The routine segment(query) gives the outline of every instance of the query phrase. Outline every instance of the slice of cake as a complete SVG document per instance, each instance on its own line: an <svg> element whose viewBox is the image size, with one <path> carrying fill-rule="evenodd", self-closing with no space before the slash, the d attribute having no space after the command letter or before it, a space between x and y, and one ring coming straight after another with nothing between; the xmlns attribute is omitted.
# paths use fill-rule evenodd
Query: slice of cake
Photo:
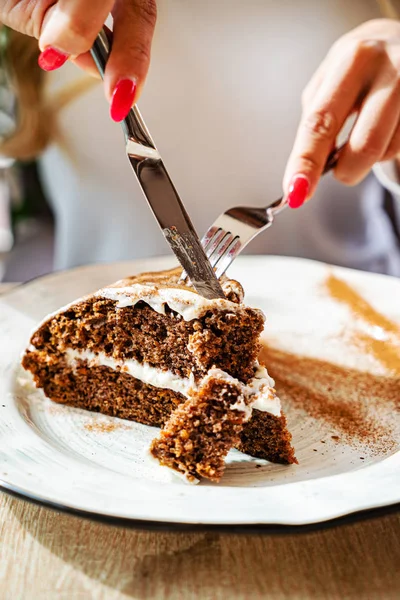
<svg viewBox="0 0 400 600"><path fill-rule="evenodd" d="M296 462L280 404L267 371L257 363L264 320L263 312L243 305L243 288L236 282L225 280L222 285L227 299L207 300L196 293L192 287L178 285L180 269L156 273L149 273L125 279L71 304L46 318L32 335L29 347L23 356L22 365L33 374L36 383L52 401L164 428L160 436L152 443L151 454L163 465L170 467L192 482L203 476L218 482L223 472L225 455L233 446L248 454L275 462L290 463Z"/></svg>

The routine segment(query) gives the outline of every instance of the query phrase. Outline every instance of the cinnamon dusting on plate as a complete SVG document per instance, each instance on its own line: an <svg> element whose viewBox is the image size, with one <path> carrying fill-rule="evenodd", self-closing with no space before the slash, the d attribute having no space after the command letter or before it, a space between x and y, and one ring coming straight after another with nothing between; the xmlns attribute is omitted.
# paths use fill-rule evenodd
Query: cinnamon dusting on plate
<svg viewBox="0 0 400 600"><path fill-rule="evenodd" d="M330 273L325 282L325 288L331 298L348 307L354 317L358 320L369 326L371 333L361 332L354 327L351 332L351 342L361 350L373 356L385 369L394 374L400 375L400 324L394 322L381 313L372 306L355 290L347 283Z"/></svg>
<svg viewBox="0 0 400 600"><path fill-rule="evenodd" d="M380 376L333 364L322 360L305 357L266 346L262 349L260 360L267 365L270 375L275 379L277 392L285 408L293 408L303 411L312 418L322 420L334 428L342 441L350 444L364 447L374 454L389 454L399 447L399 423L398 412L400 408L400 376Z"/></svg>
<svg viewBox="0 0 400 600"><path fill-rule="evenodd" d="M118 429L128 429L128 427L122 424L111 422L110 423L106 422L98 422L94 421L85 424L84 426L85 430L92 432L107 433L112 432Z"/></svg>

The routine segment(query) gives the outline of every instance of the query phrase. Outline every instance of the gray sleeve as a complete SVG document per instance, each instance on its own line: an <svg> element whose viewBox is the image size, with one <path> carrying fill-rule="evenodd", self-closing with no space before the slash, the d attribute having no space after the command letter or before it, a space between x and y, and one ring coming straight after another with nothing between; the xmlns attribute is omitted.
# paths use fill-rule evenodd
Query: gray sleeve
<svg viewBox="0 0 400 600"><path fill-rule="evenodd" d="M386 189L372 172L362 183L353 187L343 186L330 175L321 180L314 200L306 205L297 219L298 226L305 220L304 227L298 228L298 236L308 236L303 241L307 246L307 257L318 257L319 260L352 268L400 276L400 246L389 215L385 207ZM395 200L396 208L400 208L400 194L399 201Z"/></svg>

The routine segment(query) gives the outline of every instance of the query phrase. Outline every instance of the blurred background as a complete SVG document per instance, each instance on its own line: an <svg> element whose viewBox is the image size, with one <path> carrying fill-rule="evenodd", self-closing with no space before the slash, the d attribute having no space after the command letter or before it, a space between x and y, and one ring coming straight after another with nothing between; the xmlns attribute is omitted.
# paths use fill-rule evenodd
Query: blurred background
<svg viewBox="0 0 400 600"><path fill-rule="evenodd" d="M372 18L397 17L397 0L285 0L279 3L272 0L205 0L201 3L170 0L160 3L151 70L140 105L148 125L199 234L204 232L219 213L236 204L264 205L280 196L282 177L301 113L300 94L334 42L343 34ZM0 26L0 282L20 282L57 270L89 263L140 258L168 253L167 247L130 170L119 125L111 122L101 84L68 63L53 73L43 73L36 64L39 52L36 41ZM348 189L328 176L321 182L314 200L298 211L285 211L266 235L258 237L248 252L294 255L360 269L400 275L400 204L373 175L357 187Z"/></svg>
<svg viewBox="0 0 400 600"><path fill-rule="evenodd" d="M50 272L53 267L54 233L54 219L41 184L36 159L31 159L20 161L2 155L0 159L0 281L23 281ZM11 32L5 27L0 27L0 141L4 141L18 129L18 101L12 73L7 56Z"/></svg>

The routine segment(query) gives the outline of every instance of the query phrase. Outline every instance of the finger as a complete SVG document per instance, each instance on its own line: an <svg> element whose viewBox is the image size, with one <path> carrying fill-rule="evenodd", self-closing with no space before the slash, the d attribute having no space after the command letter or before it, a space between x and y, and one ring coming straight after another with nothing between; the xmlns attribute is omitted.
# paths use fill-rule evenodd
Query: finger
<svg viewBox="0 0 400 600"><path fill-rule="evenodd" d="M383 156L380 160L380 162L391 160L399 156L400 152L400 119L393 134L393 135L385 152Z"/></svg>
<svg viewBox="0 0 400 600"><path fill-rule="evenodd" d="M323 81L325 77L326 72L329 67L329 63L326 58L319 66L306 86L303 91L301 99L302 105L303 110L310 106L320 88Z"/></svg>
<svg viewBox="0 0 400 600"><path fill-rule="evenodd" d="M38 0L36 3L31 0L11 0L6 2L0 2L0 20L1 24L5 25L16 31L32 37L39 38L41 25L49 8L54 4L54 0Z"/></svg>
<svg viewBox="0 0 400 600"><path fill-rule="evenodd" d="M333 44L325 58L320 64L309 81L302 94L302 103L303 109L311 105L323 82L329 69L334 69L338 63L346 62L346 54L354 52L354 42L347 40L347 34L343 36Z"/></svg>
<svg viewBox="0 0 400 600"><path fill-rule="evenodd" d="M58 0L47 12L44 18L39 39L39 46L43 54L55 50L65 56L76 56L88 52L92 46L95 39L113 6L113 0Z"/></svg>
<svg viewBox="0 0 400 600"><path fill-rule="evenodd" d="M133 103L139 96L147 74L150 62L151 46L156 20L156 0L117 0L112 12L114 20L113 30L114 34L112 49L107 65L104 79L106 95L111 102L110 107L111 117L116 121L121 121L126 117Z"/></svg>
<svg viewBox="0 0 400 600"><path fill-rule="evenodd" d="M81 69L90 75L98 79L102 79L101 78L100 74L90 53L88 52L77 57L70 60Z"/></svg>
<svg viewBox="0 0 400 600"><path fill-rule="evenodd" d="M389 84L386 78L380 78L372 88L361 106L357 120L335 168L335 178L348 185L354 185L360 182L368 173L374 164L383 159L396 131L400 116L400 80L395 70L392 66L393 71L392 80Z"/></svg>
<svg viewBox="0 0 400 600"><path fill-rule="evenodd" d="M356 43L351 52L346 49L345 55L338 54L338 60L329 66L322 84L311 105L305 108L298 130L292 152L289 159L285 173L283 186L290 206L297 207L313 194L318 181L321 175L329 153L334 146L337 136L348 116L352 113L367 85L378 69L385 55L384 45L376 42Z"/></svg>

